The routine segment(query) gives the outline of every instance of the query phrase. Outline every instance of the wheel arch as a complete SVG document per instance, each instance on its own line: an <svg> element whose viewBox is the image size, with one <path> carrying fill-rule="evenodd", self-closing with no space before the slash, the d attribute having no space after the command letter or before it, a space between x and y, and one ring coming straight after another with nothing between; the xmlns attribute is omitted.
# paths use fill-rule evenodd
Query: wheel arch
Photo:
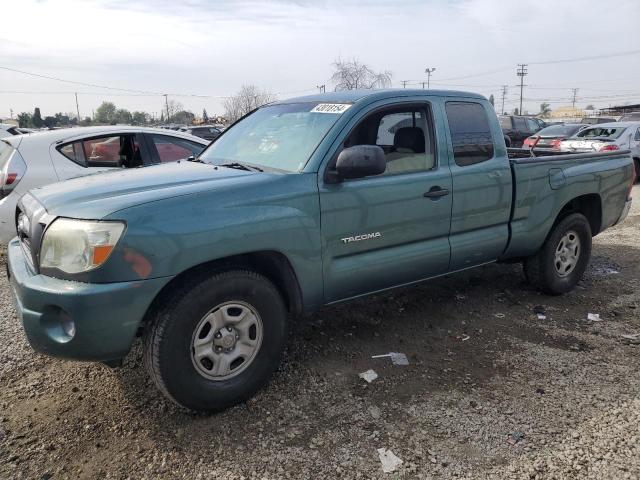
<svg viewBox="0 0 640 480"><path fill-rule="evenodd" d="M253 271L262 275L271 281L282 295L290 313L295 316L300 315L303 310L302 292L294 269L288 258L281 252L271 250L250 252L217 259L206 262L193 266L177 275L158 292L147 311L142 326L148 323L167 300L170 292L187 279L191 278L234 269L244 269Z"/></svg>
<svg viewBox="0 0 640 480"><path fill-rule="evenodd" d="M554 226L567 216L574 213L580 213L586 217L591 227L592 236L596 236L601 231L602 223L602 203L600 195L594 193L579 196L572 199L563 206L556 217L553 226Z"/></svg>

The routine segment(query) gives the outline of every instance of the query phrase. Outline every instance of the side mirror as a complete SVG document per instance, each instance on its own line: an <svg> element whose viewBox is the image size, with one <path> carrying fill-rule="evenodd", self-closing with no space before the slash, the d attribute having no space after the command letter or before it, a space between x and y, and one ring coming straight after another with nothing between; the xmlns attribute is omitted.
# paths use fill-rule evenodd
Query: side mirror
<svg viewBox="0 0 640 480"><path fill-rule="evenodd" d="M382 174L386 169L386 165L385 154L381 147L374 145L357 145L343 149L337 158L336 167L336 172L339 177L343 179L353 179Z"/></svg>

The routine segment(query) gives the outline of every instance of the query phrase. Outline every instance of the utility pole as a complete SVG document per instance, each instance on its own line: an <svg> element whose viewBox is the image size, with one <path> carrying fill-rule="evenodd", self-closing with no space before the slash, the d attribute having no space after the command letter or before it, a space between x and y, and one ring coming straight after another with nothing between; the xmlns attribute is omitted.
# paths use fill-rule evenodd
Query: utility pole
<svg viewBox="0 0 640 480"><path fill-rule="evenodd" d="M326 85L324 84L320 85L317 85L316 88L318 88L320 93L325 93L326 91Z"/></svg>
<svg viewBox="0 0 640 480"><path fill-rule="evenodd" d="M10 118L13 119L13 109L10 108Z"/></svg>
<svg viewBox="0 0 640 480"><path fill-rule="evenodd" d="M579 90L578 88L573 88L572 91L572 108L575 109L576 97Z"/></svg>
<svg viewBox="0 0 640 480"><path fill-rule="evenodd" d="M526 70L527 64L518 64L518 67L517 74L520 78L520 103L519 114L522 115L523 97L524 78L528 73L527 68Z"/></svg>
<svg viewBox="0 0 640 480"><path fill-rule="evenodd" d="M403 88L406 88L406 86L409 81L410 80L403 80L401 81Z"/></svg>
<svg viewBox="0 0 640 480"><path fill-rule="evenodd" d="M80 115L79 111L78 96L76 91L75 93L75 98L77 113L77 117L78 123L80 120Z"/></svg>
<svg viewBox="0 0 640 480"><path fill-rule="evenodd" d="M165 97L166 110L167 114L166 121L168 124L169 120L169 111L168 98L168 94L164 94L163 96Z"/></svg>
<svg viewBox="0 0 640 480"><path fill-rule="evenodd" d="M508 91L508 87L507 85L503 85L502 88L502 102L501 113L504 114L505 114L504 105L505 107L505 99Z"/></svg>
<svg viewBox="0 0 640 480"><path fill-rule="evenodd" d="M425 73L426 73L428 78L427 81L427 89L430 89L430 80L431 74L437 69L434 67L432 68L427 68L425 69ZM423 84L423 90L424 88L424 82Z"/></svg>

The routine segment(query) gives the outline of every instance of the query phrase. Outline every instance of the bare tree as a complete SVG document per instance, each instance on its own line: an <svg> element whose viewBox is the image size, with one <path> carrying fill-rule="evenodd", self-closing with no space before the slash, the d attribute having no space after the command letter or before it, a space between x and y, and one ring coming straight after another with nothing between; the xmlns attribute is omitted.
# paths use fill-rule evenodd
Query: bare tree
<svg viewBox="0 0 640 480"><path fill-rule="evenodd" d="M256 85L244 85L237 94L224 100L223 105L225 112L225 116L230 123L232 123L244 115L257 108L265 104L275 101L277 98L275 94L260 90Z"/></svg>
<svg viewBox="0 0 640 480"><path fill-rule="evenodd" d="M371 67L358 61L356 58L349 60L338 59L332 65L335 71L330 79L335 85L335 91L343 90L389 88L391 84L392 73L390 71L378 72L373 71Z"/></svg>
<svg viewBox="0 0 640 480"><path fill-rule="evenodd" d="M167 122L171 122L175 121L173 118L177 113L185 109L181 103L174 100L169 100L165 104L163 110L165 117Z"/></svg>

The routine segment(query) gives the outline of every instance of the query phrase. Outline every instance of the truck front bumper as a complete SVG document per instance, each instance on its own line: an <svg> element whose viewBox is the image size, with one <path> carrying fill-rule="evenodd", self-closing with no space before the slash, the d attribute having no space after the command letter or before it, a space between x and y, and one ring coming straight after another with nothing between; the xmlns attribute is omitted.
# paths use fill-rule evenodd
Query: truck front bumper
<svg viewBox="0 0 640 480"><path fill-rule="evenodd" d="M124 358L130 349L138 328L152 301L161 289L171 279L166 277L129 282L98 284L83 283L59 279L34 273L27 263L17 238L9 243L7 250L7 269L18 315L21 319L29 342L35 350L51 356L90 361L108 361Z"/></svg>

